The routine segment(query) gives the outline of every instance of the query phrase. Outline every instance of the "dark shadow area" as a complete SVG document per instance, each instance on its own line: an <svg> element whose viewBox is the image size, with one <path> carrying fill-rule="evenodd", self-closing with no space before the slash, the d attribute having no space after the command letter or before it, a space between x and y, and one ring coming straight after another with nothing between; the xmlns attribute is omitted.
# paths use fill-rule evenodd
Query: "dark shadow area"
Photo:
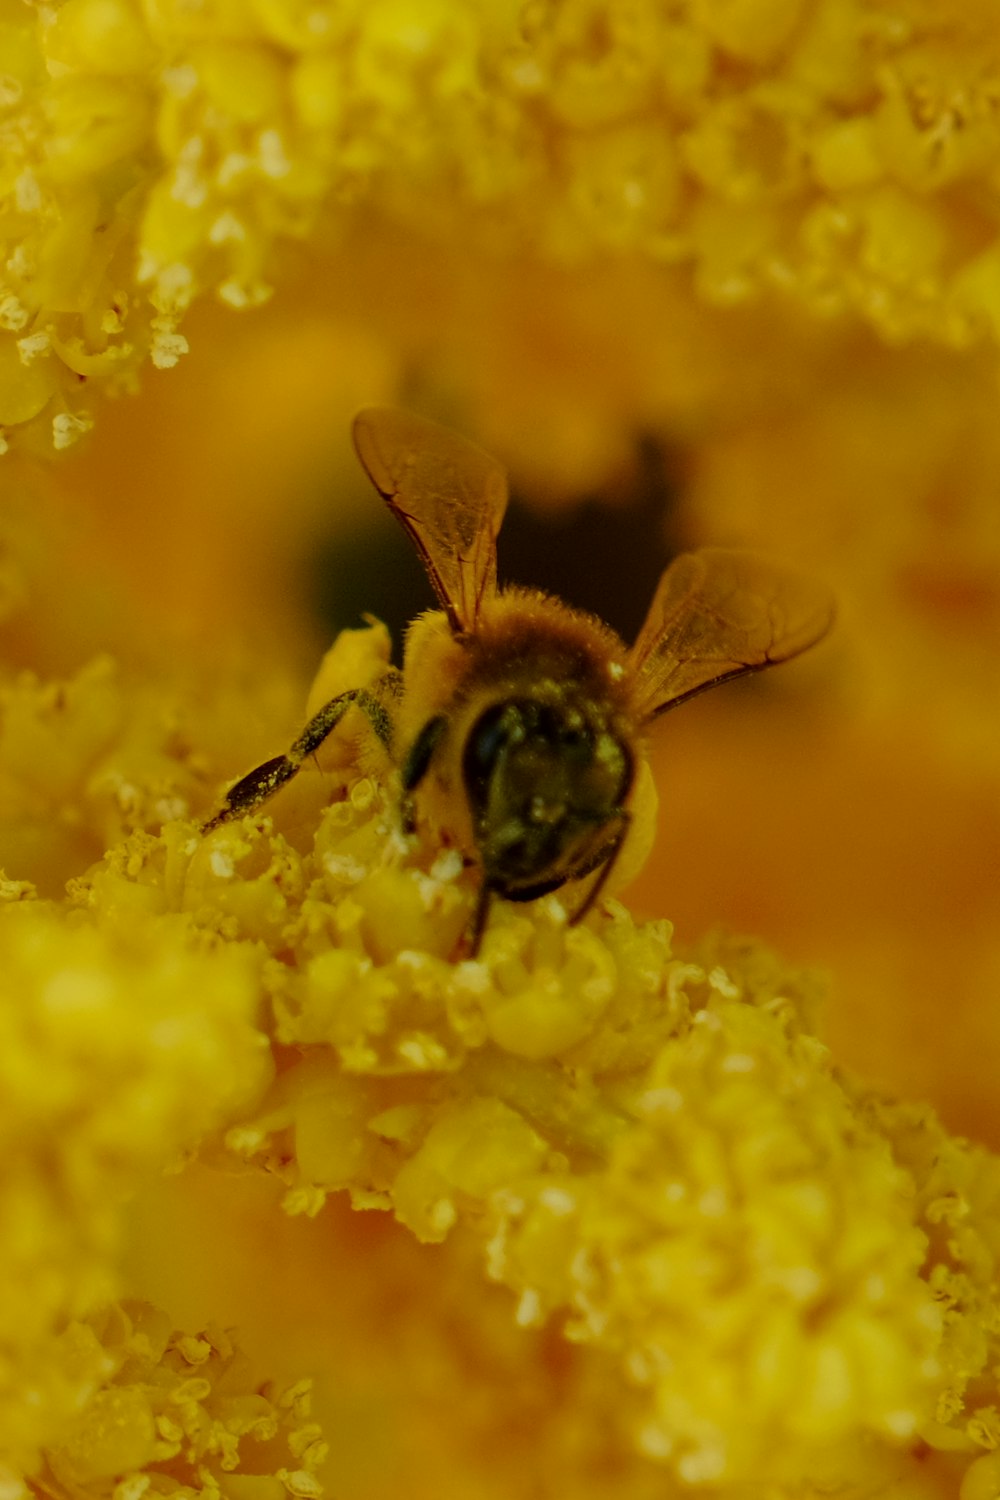
<svg viewBox="0 0 1000 1500"><path fill-rule="evenodd" d="M525 503L515 489L498 542L500 582L538 587L606 620L628 641L637 634L662 571L676 550L670 546L670 520L677 487L676 468L658 440L646 437L637 441L634 463L616 486L614 496L582 495L577 502L547 511ZM437 602L411 543L395 520L373 495L370 515L363 527L318 539L304 563L308 593L320 633L331 638L341 629L357 626L367 612L386 622L398 647L408 622Z"/></svg>

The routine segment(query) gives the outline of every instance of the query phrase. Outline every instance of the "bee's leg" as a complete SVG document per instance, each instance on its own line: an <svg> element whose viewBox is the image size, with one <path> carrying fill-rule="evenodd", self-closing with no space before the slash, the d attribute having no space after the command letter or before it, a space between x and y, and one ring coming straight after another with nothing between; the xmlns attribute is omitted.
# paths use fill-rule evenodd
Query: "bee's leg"
<svg viewBox="0 0 1000 1500"><path fill-rule="evenodd" d="M329 701L309 722L286 754L275 757L248 773L230 788L219 811L203 825L203 832L208 832L222 823L255 810L298 773L304 760L315 753L352 704L356 704L366 714L377 737L387 750L391 748L392 719L383 702L367 690L359 689L346 692ZM378 690L385 678L375 685Z"/></svg>
<svg viewBox="0 0 1000 1500"><path fill-rule="evenodd" d="M474 914L467 935L469 946L468 957L473 960L477 958L486 927L489 909L493 894L493 889L485 879L480 888Z"/></svg>
<svg viewBox="0 0 1000 1500"><path fill-rule="evenodd" d="M281 755L266 762L249 773L233 785L227 793L220 811L202 824L202 832L207 833L230 819L252 811L273 795L277 790L295 775L298 767L287 755Z"/></svg>
<svg viewBox="0 0 1000 1500"><path fill-rule="evenodd" d="M437 715L429 720L420 732L407 753L401 769L401 780L403 795L401 806L401 819L404 832L408 834L414 831L415 823L412 793L423 779L429 768L435 750L447 726L447 718L443 715Z"/></svg>
<svg viewBox="0 0 1000 1500"><path fill-rule="evenodd" d="M617 814L618 828L592 864L580 874L587 874L592 869L599 868L596 878L581 905L571 918L569 925L573 926L578 924L592 908L598 899L612 871L623 846L631 823L631 813L621 809Z"/></svg>

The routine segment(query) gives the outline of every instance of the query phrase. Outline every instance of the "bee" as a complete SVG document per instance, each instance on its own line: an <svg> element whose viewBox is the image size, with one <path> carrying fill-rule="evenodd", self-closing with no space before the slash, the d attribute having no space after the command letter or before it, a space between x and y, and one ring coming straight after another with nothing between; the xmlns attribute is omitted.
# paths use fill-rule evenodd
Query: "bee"
<svg viewBox="0 0 1000 1500"><path fill-rule="evenodd" d="M820 587L747 551L707 548L680 555L665 569L638 637L629 647L602 621L536 589L498 586L496 541L507 503L506 473L498 462L467 439L425 418L393 408L364 409L352 424L355 449L368 478L416 546L441 607L419 616L406 633L403 670L391 668L370 687L340 694L319 710L287 752L256 768L234 784L205 830L257 808L295 775L353 706L362 711L400 772L402 827L412 833L422 818L480 867L481 883L468 937L469 953L478 953L492 898L529 903L574 881L591 880L570 921L579 922L600 896L629 836L637 775L646 764L645 728L658 716L721 682L786 661L818 642L832 623L832 602Z"/></svg>

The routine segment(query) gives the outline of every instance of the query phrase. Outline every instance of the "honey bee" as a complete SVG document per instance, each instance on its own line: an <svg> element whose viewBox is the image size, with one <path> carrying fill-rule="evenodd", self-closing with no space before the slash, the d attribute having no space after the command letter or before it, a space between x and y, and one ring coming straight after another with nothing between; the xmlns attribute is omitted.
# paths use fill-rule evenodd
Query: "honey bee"
<svg viewBox="0 0 1000 1500"><path fill-rule="evenodd" d="M498 586L496 541L507 503L506 472L475 444L431 421L393 408L364 409L352 425L355 450L374 487L410 535L442 608L422 614L406 632L403 670L391 668L370 687L339 694L314 715L291 748L235 782L206 829L255 809L295 775L353 705L362 711L400 772L403 828L412 833L420 816L480 867L481 885L467 941L471 955L477 954L493 897L528 903L571 882L592 879L571 920L578 923L600 896L629 835L637 773L645 763L644 729L658 716L719 683L791 659L818 641L829 629L834 611L826 592L792 572L744 551L707 548L680 555L664 571L639 636L629 648L605 623L535 589Z"/></svg>

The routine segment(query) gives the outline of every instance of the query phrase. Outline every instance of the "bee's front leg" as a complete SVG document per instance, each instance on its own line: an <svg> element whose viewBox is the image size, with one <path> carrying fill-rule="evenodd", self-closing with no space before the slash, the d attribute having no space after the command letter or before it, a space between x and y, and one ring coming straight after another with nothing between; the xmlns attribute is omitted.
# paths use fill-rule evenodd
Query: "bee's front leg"
<svg viewBox="0 0 1000 1500"><path fill-rule="evenodd" d="M354 703L366 714L377 738L390 751L393 725L390 713L377 693L384 683L391 692L395 674L389 673L375 685L375 693L362 689L351 690L339 695L325 704L309 722L287 752L260 765L236 782L227 793L220 810L203 824L203 832L208 832L225 822L254 811L296 775L304 761L315 753L341 720L349 707Z"/></svg>
<svg viewBox="0 0 1000 1500"><path fill-rule="evenodd" d="M401 825L404 833L413 834L416 826L416 816L413 793L427 774L435 751L448 725L446 715L436 715L425 724L407 754L401 768L402 796L400 810Z"/></svg>
<svg viewBox="0 0 1000 1500"><path fill-rule="evenodd" d="M471 960L477 959L486 928L490 906L495 892L493 887L484 879L480 887L472 920L466 933L468 952L467 956Z"/></svg>
<svg viewBox="0 0 1000 1500"><path fill-rule="evenodd" d="M574 878L579 878L598 870L597 875L583 902L570 919L569 925L576 926L592 908L598 899L617 861L631 825L631 815L626 809L620 809L611 816L616 825L614 832L594 857L584 868L575 873Z"/></svg>

